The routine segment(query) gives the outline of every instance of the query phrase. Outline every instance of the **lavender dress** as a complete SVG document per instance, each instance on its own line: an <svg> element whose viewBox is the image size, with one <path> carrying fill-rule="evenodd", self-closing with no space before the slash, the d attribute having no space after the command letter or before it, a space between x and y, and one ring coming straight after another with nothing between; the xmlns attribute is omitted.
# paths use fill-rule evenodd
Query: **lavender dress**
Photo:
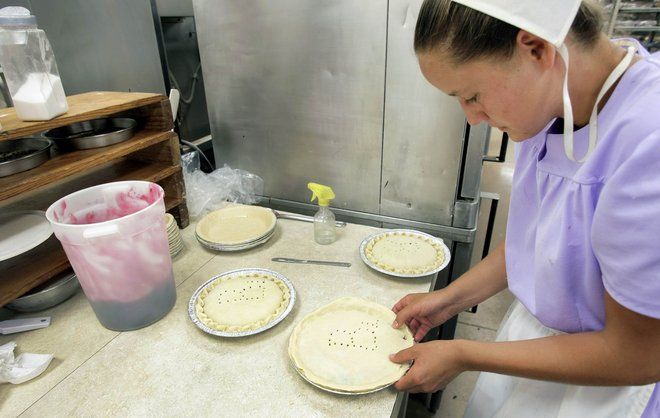
<svg viewBox="0 0 660 418"><path fill-rule="evenodd" d="M561 126L552 123L548 129L517 145L516 160L506 238L506 263L509 288L521 304L520 309L534 317L540 327L570 333L600 330L605 326L604 291L608 292L618 303L642 315L660 319L660 53L651 55L639 45L637 53L644 58L628 69L598 116L598 143L592 155L582 164L569 161L564 152ZM660 384L656 386L648 401L652 387L648 387L642 408L645 417L660 417ZM588 126L574 132L575 159L581 158L587 150ZM532 396L544 397L544 390Z"/></svg>

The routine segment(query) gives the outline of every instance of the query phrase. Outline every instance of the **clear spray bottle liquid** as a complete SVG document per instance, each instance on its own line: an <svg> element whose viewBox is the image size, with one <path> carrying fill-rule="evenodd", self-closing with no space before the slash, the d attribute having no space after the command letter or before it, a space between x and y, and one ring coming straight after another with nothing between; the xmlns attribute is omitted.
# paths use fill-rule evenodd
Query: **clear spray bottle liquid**
<svg viewBox="0 0 660 418"><path fill-rule="evenodd" d="M308 187L312 192L312 197L311 202L318 198L319 210L314 217L314 237L316 242L323 245L330 244L336 240L335 219L335 215L329 208L330 201L336 197L331 187L315 183L308 183Z"/></svg>

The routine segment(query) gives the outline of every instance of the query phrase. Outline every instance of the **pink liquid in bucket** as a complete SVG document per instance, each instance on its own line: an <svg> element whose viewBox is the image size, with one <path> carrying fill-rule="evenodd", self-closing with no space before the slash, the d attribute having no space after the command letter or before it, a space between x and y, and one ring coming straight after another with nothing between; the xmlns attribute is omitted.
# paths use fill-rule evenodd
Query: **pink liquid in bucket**
<svg viewBox="0 0 660 418"><path fill-rule="evenodd" d="M105 184L82 190L60 199L48 208L46 215L62 245L88 299L98 319L106 328L122 331L140 328L156 322L171 310L175 302L176 294L165 221L164 190L155 183L139 181L127 181Z"/></svg>

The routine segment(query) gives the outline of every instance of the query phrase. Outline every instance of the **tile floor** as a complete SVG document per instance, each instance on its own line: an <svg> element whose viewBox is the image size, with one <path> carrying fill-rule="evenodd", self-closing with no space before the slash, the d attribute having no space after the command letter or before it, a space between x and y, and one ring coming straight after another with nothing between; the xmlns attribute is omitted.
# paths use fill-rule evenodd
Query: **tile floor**
<svg viewBox="0 0 660 418"><path fill-rule="evenodd" d="M490 341L494 340L498 326L513 300L513 296L505 290L479 305L476 314L466 312L460 314L456 334L456 338ZM505 163L496 163L486 162L483 169L481 191L500 194L500 198L491 241L491 249L504 240L508 210L511 181L513 170L513 143L509 142ZM469 398L478 376L478 372L467 372L460 375L449 384L445 390L439 410L433 415L420 405L410 401L408 412L408 417L458 418L462 417ZM488 217L489 203L484 200L478 227L477 242L483 242ZM501 134L494 132L490 146L490 154L496 155L499 150ZM483 248L476 248L474 253L473 264L479 261Z"/></svg>

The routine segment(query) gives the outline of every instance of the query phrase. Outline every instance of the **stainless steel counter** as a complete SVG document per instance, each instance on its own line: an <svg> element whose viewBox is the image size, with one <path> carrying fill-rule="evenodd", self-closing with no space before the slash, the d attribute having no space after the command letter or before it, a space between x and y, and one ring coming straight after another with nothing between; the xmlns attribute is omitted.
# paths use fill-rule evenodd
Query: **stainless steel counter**
<svg viewBox="0 0 660 418"><path fill-rule="evenodd" d="M52 315L52 325L45 329L0 337L0 345L13 340L18 343L17 352L54 353L55 358L46 372L36 379L21 385L0 384L0 416L70 416L339 416L382 417L391 416L398 394L393 388L362 396L341 396L324 392L306 383L290 365L286 349L289 336L295 324L314 309L342 296L360 296L391 307L405 293L428 291L432 279L397 279L374 272L361 261L358 251L360 242L379 228L352 224L338 231L338 241L328 246L321 246L313 242L313 224L280 219L274 237L265 245L239 253L216 253L205 250L194 239L194 224L182 231L186 248L175 258L174 266L178 300L172 311L156 324L137 331L119 333L102 328L82 293L61 305L37 315ZM224 339L208 335L196 328L187 315L187 303L196 288L215 274L243 267L262 267L278 271L292 281L299 297L291 314L274 328L258 335L239 339ZM270 261L272 257L309 258L352 262L351 268L277 263Z"/></svg>

